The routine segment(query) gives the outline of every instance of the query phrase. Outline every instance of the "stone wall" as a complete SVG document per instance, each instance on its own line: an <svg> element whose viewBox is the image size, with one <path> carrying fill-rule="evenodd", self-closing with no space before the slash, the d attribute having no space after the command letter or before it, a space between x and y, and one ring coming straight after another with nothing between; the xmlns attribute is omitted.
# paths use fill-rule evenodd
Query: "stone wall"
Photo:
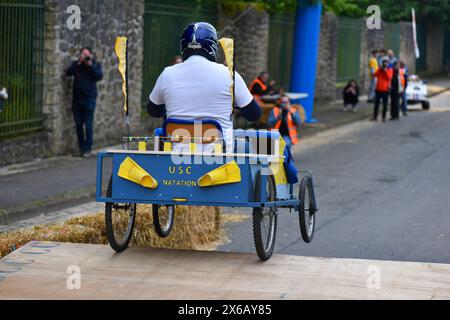
<svg viewBox="0 0 450 320"><path fill-rule="evenodd" d="M426 74L435 74L445 71L442 64L443 58L442 59L443 51L443 25L431 22L426 24L426 35L427 43L426 50L427 54L426 59Z"/></svg>
<svg viewBox="0 0 450 320"><path fill-rule="evenodd" d="M125 127L121 111L121 106L123 101L120 76L117 70L117 59L114 52L115 36L120 35L126 35L129 39L129 105L133 123L138 123L140 119L140 107L143 52L143 22L144 0L47 0L45 21L46 25L45 51L44 98L44 104L43 111L46 117L46 131L49 138L49 145L53 154L64 154L78 150L71 108L73 80L66 77L63 72L77 56L80 48L87 45L92 48L97 60L103 65L104 79L98 83L98 96L94 128L94 148L117 142L125 131ZM66 21L69 16L66 11L70 5L78 5L81 10L81 30L70 30L66 25Z"/></svg>
<svg viewBox="0 0 450 320"><path fill-rule="evenodd" d="M39 132L16 138L0 141L0 163L0 167L16 163L26 162L44 158L50 156L48 144L48 135L43 131Z"/></svg>
<svg viewBox="0 0 450 320"><path fill-rule="evenodd" d="M400 60L404 61L408 67L410 75L416 73L416 61L414 45L413 36L413 32L412 23L408 22L400 22Z"/></svg>
<svg viewBox="0 0 450 320"><path fill-rule="evenodd" d="M318 62L316 74L316 98L319 100L334 100L336 97L336 91L334 88L336 83L337 59L337 19L335 15L327 13L322 16L320 39L318 57Z"/></svg>
<svg viewBox="0 0 450 320"><path fill-rule="evenodd" d="M249 4L249 5L234 8L234 9L219 7L218 22L217 28L221 36L230 37L234 39L236 48L235 55L237 70L243 77L247 83L251 83L256 76L263 70L267 70L268 60L269 26L269 16L266 12L255 7ZM227 13L227 9L233 12Z"/></svg>

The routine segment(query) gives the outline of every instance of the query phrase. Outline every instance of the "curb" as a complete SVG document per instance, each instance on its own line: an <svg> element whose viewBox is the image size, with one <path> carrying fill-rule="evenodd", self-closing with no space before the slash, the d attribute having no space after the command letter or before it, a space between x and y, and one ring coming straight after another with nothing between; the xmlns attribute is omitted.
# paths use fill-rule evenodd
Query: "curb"
<svg viewBox="0 0 450 320"><path fill-rule="evenodd" d="M32 202L19 206L15 206L0 210L0 225L7 225L36 217L42 214L48 213L50 211L56 210L86 202L92 201L95 197L95 188L90 188L88 189L84 189L68 194L63 194L54 196L41 200Z"/></svg>
<svg viewBox="0 0 450 320"><path fill-rule="evenodd" d="M450 91L450 87L446 87L448 88L443 88L437 91L430 94L428 94L427 98L428 96L428 98L436 96L443 93L447 91Z"/></svg>

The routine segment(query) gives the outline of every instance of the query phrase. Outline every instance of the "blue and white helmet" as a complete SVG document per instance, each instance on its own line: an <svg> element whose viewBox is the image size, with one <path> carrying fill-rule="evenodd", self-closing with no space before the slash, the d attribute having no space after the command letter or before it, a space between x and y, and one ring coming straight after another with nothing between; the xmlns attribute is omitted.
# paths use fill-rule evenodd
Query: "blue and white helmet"
<svg viewBox="0 0 450 320"><path fill-rule="evenodd" d="M204 56L211 61L216 62L217 58L218 48L218 34L215 28L211 24L204 22L196 22L188 25L184 30L181 36L180 41L181 53L183 57L183 60L185 60L190 56L195 54Z"/></svg>

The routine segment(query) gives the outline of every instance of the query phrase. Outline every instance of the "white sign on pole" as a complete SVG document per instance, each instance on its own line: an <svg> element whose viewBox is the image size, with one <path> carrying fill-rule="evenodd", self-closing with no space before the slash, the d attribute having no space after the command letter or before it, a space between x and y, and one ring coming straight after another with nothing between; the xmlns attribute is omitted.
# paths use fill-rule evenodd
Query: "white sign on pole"
<svg viewBox="0 0 450 320"><path fill-rule="evenodd" d="M417 40L417 33L416 22L415 11L413 7L412 9L412 19L413 33L413 37L416 60L420 58L420 52Z"/></svg>

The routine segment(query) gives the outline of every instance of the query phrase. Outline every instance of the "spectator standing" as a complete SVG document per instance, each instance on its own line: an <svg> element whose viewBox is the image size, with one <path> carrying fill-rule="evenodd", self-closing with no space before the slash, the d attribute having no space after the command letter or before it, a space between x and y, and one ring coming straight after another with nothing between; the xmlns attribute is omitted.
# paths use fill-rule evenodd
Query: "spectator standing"
<svg viewBox="0 0 450 320"><path fill-rule="evenodd" d="M403 92L403 81L400 72L399 64L396 60L393 65L392 72L391 88L390 92L391 104L391 116L390 120L399 120L399 109L400 93Z"/></svg>
<svg viewBox="0 0 450 320"><path fill-rule="evenodd" d="M395 63L399 61L398 60L395 56L395 54L393 50L389 49L387 55L387 56L389 63L389 68L393 68Z"/></svg>
<svg viewBox="0 0 450 320"><path fill-rule="evenodd" d="M377 60L378 51L376 50L372 50L370 59L369 60L369 69L370 85L368 95L368 102L373 102L375 97L376 80L376 76L375 78L374 75L378 68L378 58Z"/></svg>
<svg viewBox="0 0 450 320"><path fill-rule="evenodd" d="M380 49L378 55L378 66L380 67L382 64L383 60L388 59L388 57L385 49Z"/></svg>
<svg viewBox="0 0 450 320"><path fill-rule="evenodd" d="M392 75L392 69L387 68L389 63L387 59L383 59L381 67L376 71L374 76L377 78L376 92L375 95L374 112L371 121L377 121L378 117L380 102L383 102L382 117L383 122L386 121L387 108L391 83Z"/></svg>
<svg viewBox="0 0 450 320"><path fill-rule="evenodd" d="M270 129L273 130L273 129L278 130L283 137L286 142L286 144L289 148L293 145L298 144L298 135L297 128L301 123L301 118L299 113L296 108L292 106L288 97L283 95L279 100L277 105L274 107L269 116L268 123Z"/></svg>
<svg viewBox="0 0 450 320"><path fill-rule="evenodd" d="M400 61L400 76L402 81L403 87L403 91L401 94L401 108L403 116L407 116L407 104L406 89L408 85L408 80L409 72L407 67L404 61Z"/></svg>
<svg viewBox="0 0 450 320"><path fill-rule="evenodd" d="M346 86L343 91L344 111L348 111L348 106L350 105L353 112L357 112L357 105L359 101L359 87L356 82L355 80L350 80Z"/></svg>
<svg viewBox="0 0 450 320"><path fill-rule="evenodd" d="M85 47L80 50L79 59L73 62L66 71L66 76L74 76L73 96L72 109L76 128L76 132L80 151L76 156L86 157L90 156L93 142L93 124L96 105L97 94L97 87L96 83L103 79L102 66L95 60L91 48Z"/></svg>

